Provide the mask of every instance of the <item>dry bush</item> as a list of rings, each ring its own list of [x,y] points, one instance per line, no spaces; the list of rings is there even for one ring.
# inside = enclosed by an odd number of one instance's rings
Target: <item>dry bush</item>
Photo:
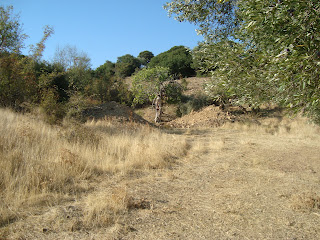
[[[104,172],[115,173],[119,172],[124,173],[137,169],[149,169],[169,166],[174,160],[186,154],[187,148],[186,142],[181,137],[166,134],[147,126],[131,124],[114,124],[108,121],[90,122],[83,125],[70,123],[66,123],[61,127],[51,126],[42,121],[30,116],[20,115],[5,109],[0,109],[0,203],[0,226],[4,226],[18,217],[23,217],[25,211],[29,208],[55,204],[60,201],[88,190],[88,185],[84,182],[96,179]]]

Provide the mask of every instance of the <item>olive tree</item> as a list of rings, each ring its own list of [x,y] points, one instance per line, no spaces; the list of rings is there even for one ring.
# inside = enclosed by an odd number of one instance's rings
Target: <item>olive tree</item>
[[[211,88],[214,92],[219,89],[238,98],[238,102],[248,102],[258,106],[266,102],[273,102],[296,111],[302,111],[320,123],[320,84],[319,79],[320,53],[319,49],[320,41],[320,2],[316,0],[305,1],[293,0],[269,0],[265,1],[255,0],[188,0],[183,1],[175,0],[165,5],[169,13],[181,21],[189,21],[198,25],[200,33],[206,37],[206,47],[199,49],[213,58],[208,58],[204,68],[218,67],[213,73]]]
[[[148,103],[150,103],[161,90],[162,84],[170,79],[169,69],[168,68],[160,67],[157,67],[153,68],[145,68],[138,72],[133,76],[132,85],[132,89],[134,97],[134,102],[133,100],[134,105]]]

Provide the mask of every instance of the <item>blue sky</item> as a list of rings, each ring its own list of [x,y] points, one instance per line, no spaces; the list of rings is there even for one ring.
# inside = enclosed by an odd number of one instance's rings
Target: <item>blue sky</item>
[[[196,26],[189,23],[181,23],[167,16],[167,11],[163,9],[163,5],[170,0],[89,0],[91,1],[76,0],[0,0],[0,4],[7,6],[12,4],[15,13],[19,13],[20,17],[20,21],[23,25],[24,33],[30,36],[25,42],[26,46],[37,43],[41,40],[43,33],[43,26],[48,25],[53,27],[55,32],[46,43],[46,48],[44,54],[44,59],[49,61],[53,59],[54,54],[58,46],[61,48],[67,45],[76,46],[78,50],[83,51],[91,58],[92,68],[95,68],[101,65],[107,60],[116,62],[118,57],[128,54],[136,56],[141,52],[145,50],[151,51],[155,55],[168,50],[174,46],[183,45],[190,48],[197,46],[198,42],[204,39],[195,32]],[[24,53],[28,53],[27,48]]]

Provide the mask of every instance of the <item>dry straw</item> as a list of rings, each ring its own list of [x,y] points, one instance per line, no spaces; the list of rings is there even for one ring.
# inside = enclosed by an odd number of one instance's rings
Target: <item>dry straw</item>
[[[165,134],[159,130],[133,123],[124,124],[110,122],[105,120],[96,122],[94,121],[83,124],[66,122],[61,126],[51,126],[34,117],[18,114],[6,109],[0,109],[0,203],[0,226],[3,226],[26,214],[29,208],[56,204],[61,200],[72,197],[88,190],[88,182],[96,179],[103,174],[122,174],[139,169],[146,169],[167,167],[176,159],[186,154],[187,144],[181,137]],[[89,215],[84,219],[93,219],[98,216],[94,211],[121,211],[122,206],[113,207],[111,199],[107,207],[99,206],[100,210],[95,206],[85,212]],[[87,202],[89,207],[91,201],[89,196]],[[102,196],[94,196],[94,199],[100,199]],[[109,221],[107,217],[104,221]]]

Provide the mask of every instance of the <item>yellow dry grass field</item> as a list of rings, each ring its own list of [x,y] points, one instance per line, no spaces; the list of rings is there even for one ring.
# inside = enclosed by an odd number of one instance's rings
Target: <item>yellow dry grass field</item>
[[[125,197],[126,191],[116,186],[116,193],[111,189],[103,189],[103,193],[95,192],[95,188],[105,181],[111,181],[114,176],[126,178],[128,176],[137,174],[148,169],[164,168],[168,167],[177,159],[185,155],[189,145],[179,136],[165,134],[156,129],[134,123],[113,123],[107,120],[92,121],[82,124],[66,122],[60,127],[47,125],[42,121],[30,116],[21,115],[5,109],[0,109],[0,211],[0,239],[37,238],[28,227],[19,228],[14,230],[15,222],[19,225],[20,221],[27,224],[39,224],[43,222],[33,222],[33,218],[66,203],[73,203],[81,198],[81,216],[79,220],[84,228],[110,225],[114,222],[119,212],[126,211],[130,201]],[[60,221],[64,221],[57,211],[51,216],[50,221],[55,222],[56,230],[60,228]]]
[[[195,128],[185,129],[171,128],[159,129],[135,123],[118,123],[107,120],[90,121],[83,124],[66,122],[59,126],[50,126],[31,116],[19,115],[8,110],[0,109],[0,239],[320,239],[320,129],[302,118],[268,117],[254,121],[229,123],[213,128]]]

